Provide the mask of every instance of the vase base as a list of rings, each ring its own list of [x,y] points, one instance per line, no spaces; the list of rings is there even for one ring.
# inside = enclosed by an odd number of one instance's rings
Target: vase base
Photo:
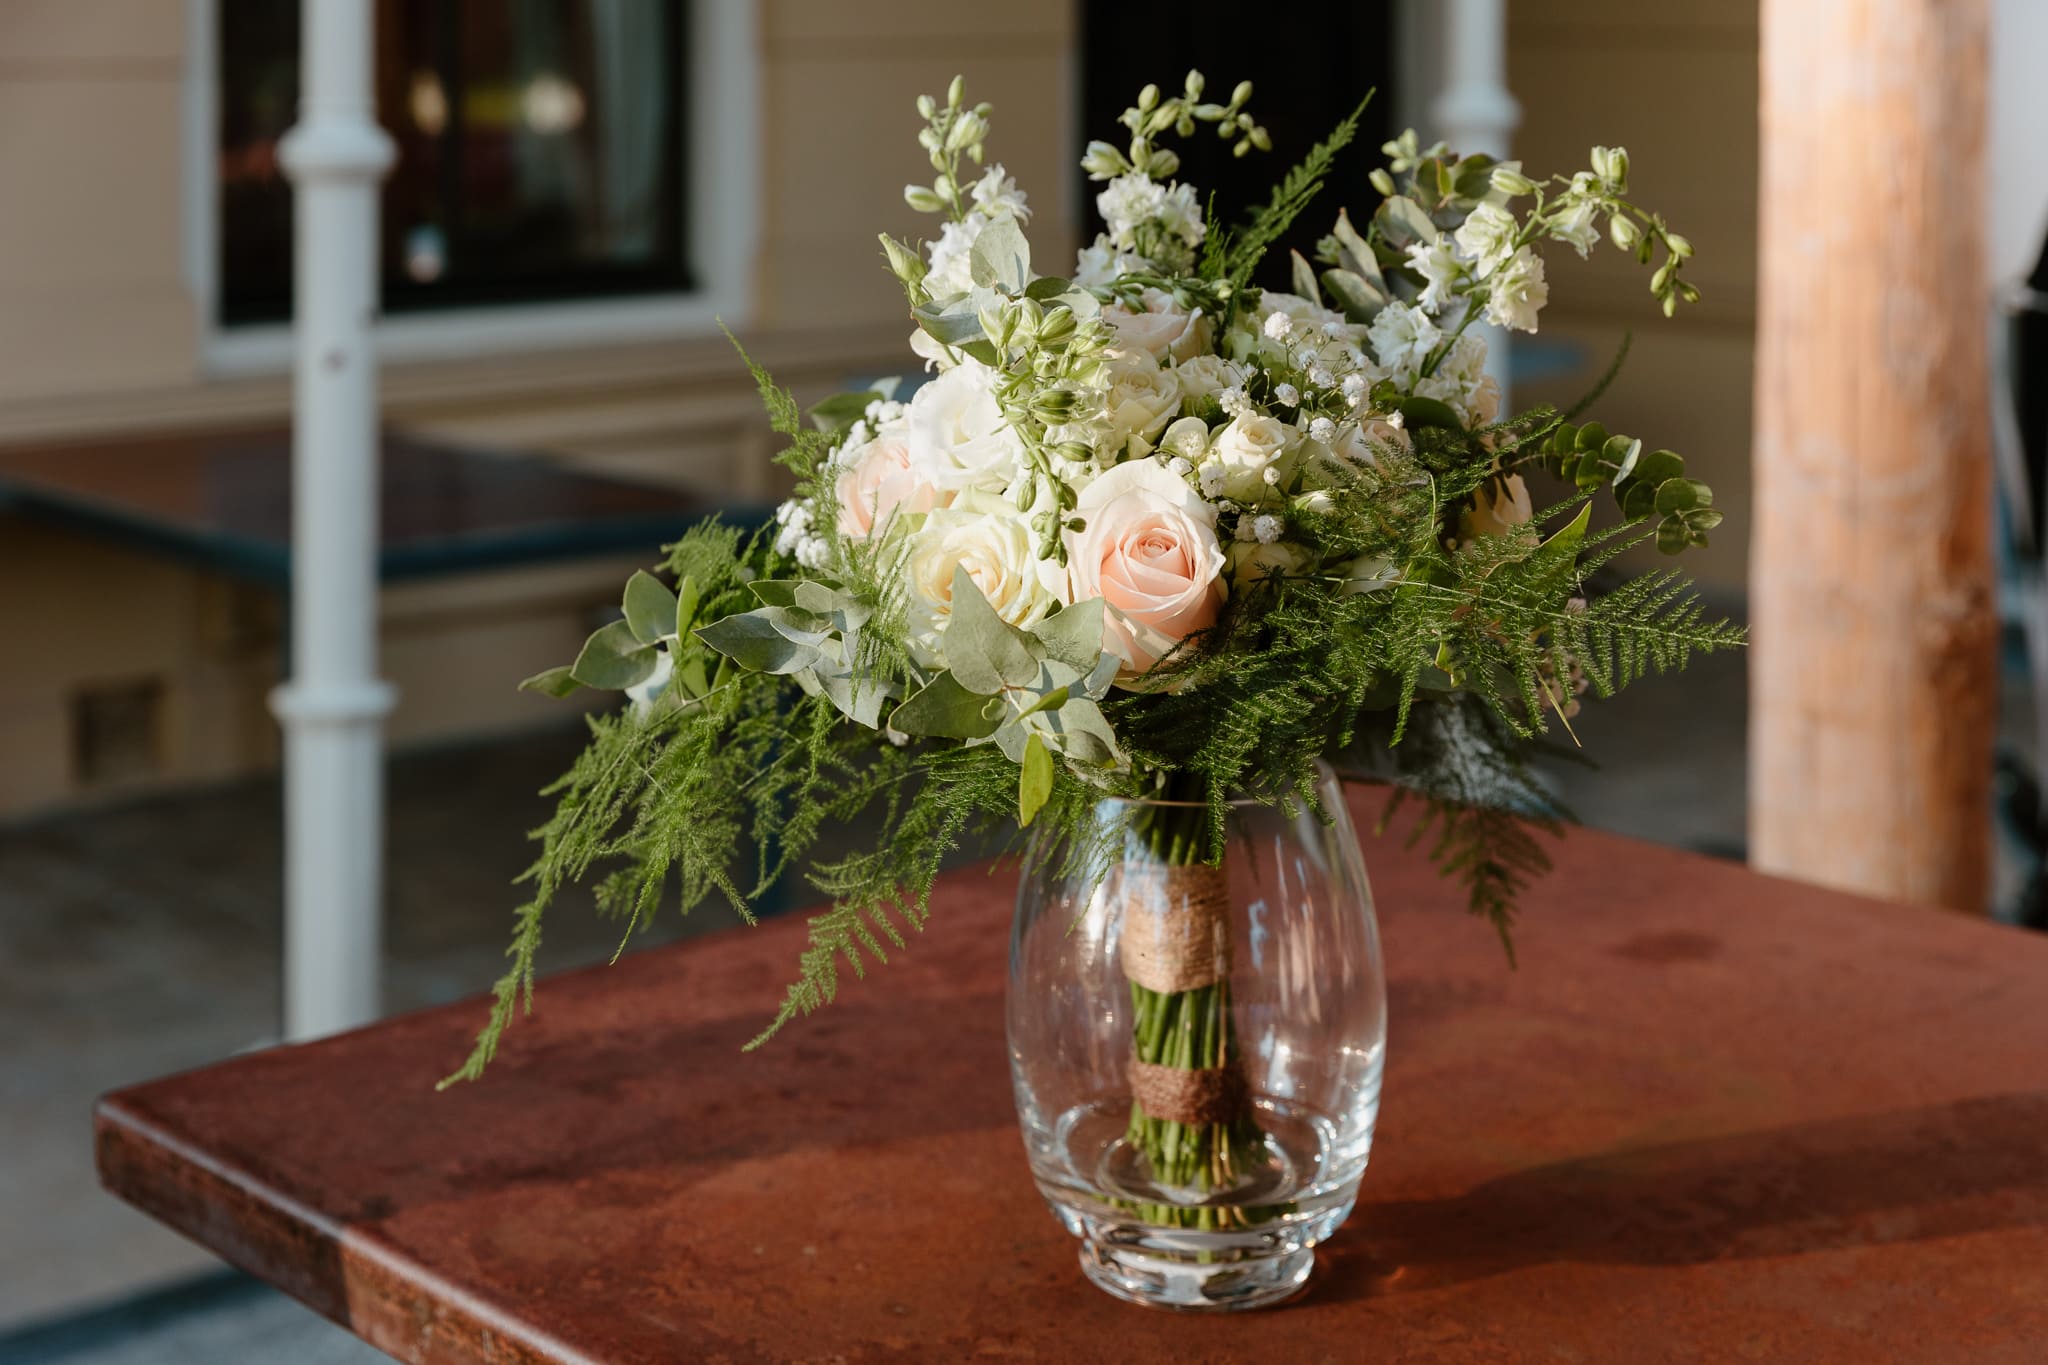
[[[1304,1290],[1314,1266],[1315,1251],[1306,1247],[1269,1256],[1205,1263],[1152,1253],[1136,1247],[1106,1245],[1084,1237],[1078,1255],[1084,1273],[1094,1284],[1113,1296],[1148,1307],[1183,1312],[1225,1312],[1273,1306],[1296,1296]]]

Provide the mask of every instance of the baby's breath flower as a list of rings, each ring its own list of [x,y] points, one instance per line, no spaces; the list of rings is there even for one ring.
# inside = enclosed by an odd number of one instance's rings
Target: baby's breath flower
[[[1266,317],[1262,330],[1268,338],[1277,341],[1286,341],[1292,332],[1292,321],[1283,313],[1276,311]]]
[[[1253,537],[1261,544],[1270,544],[1278,540],[1284,528],[1283,523],[1279,517],[1269,514],[1262,514],[1253,518],[1251,522]]]
[[[1313,386],[1326,389],[1332,387],[1335,382],[1335,377],[1328,369],[1320,365],[1310,367],[1307,373],[1307,378]]]
[[[1275,389],[1275,396],[1283,406],[1298,406],[1300,401],[1300,394],[1297,388],[1289,383],[1281,382]]]
[[[1320,443],[1327,444],[1335,437],[1336,426],[1333,420],[1325,416],[1318,416],[1312,420],[1309,426],[1309,434],[1312,439]]]
[[[1369,386],[1366,377],[1362,374],[1354,372],[1345,376],[1341,382],[1340,390],[1345,400],[1355,406],[1365,401]]]

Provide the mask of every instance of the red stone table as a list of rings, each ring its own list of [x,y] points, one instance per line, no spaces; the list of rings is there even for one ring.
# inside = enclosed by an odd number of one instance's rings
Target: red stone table
[[[436,1095],[481,1017],[476,1003],[412,1015],[324,1042],[260,1053],[108,1096],[97,1113],[98,1164],[109,1189],[404,1360],[626,1362],[1011,1358],[1045,1361],[2048,1361],[2048,938],[1766,879],[1739,867],[1592,833],[1575,833],[1527,905],[1517,972],[1418,859],[1388,839],[1366,839],[1392,972],[1390,1058],[1379,1139],[1357,1210],[1295,1305],[1236,1318],[1169,1316],[1117,1303],[1089,1286],[1030,1184],[1011,1111],[1000,1006],[1012,880],[968,870],[941,882],[929,930],[896,960],[758,1054],[737,1051],[778,999],[802,938],[794,919],[686,943],[548,982],[484,1083]]]

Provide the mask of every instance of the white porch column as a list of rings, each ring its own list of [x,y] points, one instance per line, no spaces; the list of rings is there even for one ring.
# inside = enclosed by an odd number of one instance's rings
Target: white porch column
[[[300,120],[282,143],[281,162],[295,186],[295,295],[296,368],[293,428],[293,558],[290,680],[271,699],[285,733],[286,881],[284,1000],[286,1038],[303,1040],[366,1023],[380,1013],[383,814],[381,725],[394,700],[391,687],[376,678],[379,407],[372,324],[378,305],[378,182],[394,160],[393,144],[374,120],[373,0],[303,0]]]
[[[1482,153],[1500,160],[1509,156],[1513,132],[1520,122],[1520,106],[1507,87],[1505,56],[1506,44],[1506,0],[1447,0],[1441,10],[1444,85],[1431,110],[1437,134],[1456,153]],[[1479,329],[1488,343],[1488,373],[1494,376],[1501,389],[1503,411],[1513,411],[1509,396],[1510,346],[1506,331],[1481,323]]]

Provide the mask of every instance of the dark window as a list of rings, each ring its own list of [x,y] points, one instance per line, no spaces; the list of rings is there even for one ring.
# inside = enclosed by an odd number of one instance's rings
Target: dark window
[[[1286,23],[1244,23],[1240,0],[1180,0],[1171,24],[1160,25],[1155,7],[1108,0],[1090,0],[1082,6],[1084,137],[1123,144],[1129,135],[1116,120],[1147,80],[1177,94],[1190,67],[1204,72],[1210,97],[1223,102],[1238,80],[1254,81],[1250,110],[1270,132],[1274,150],[1236,158],[1205,124],[1193,138],[1168,140],[1183,160],[1176,178],[1196,186],[1226,225],[1240,222],[1266,203],[1273,188],[1371,90],[1376,90],[1351,144],[1340,156],[1322,191],[1265,259],[1257,283],[1277,290],[1290,288],[1289,248],[1313,259],[1317,239],[1328,234],[1340,207],[1378,204],[1365,176],[1385,159],[1379,149],[1393,133],[1391,0],[1362,0],[1289,9]],[[1081,178],[1082,242],[1090,242],[1103,226],[1094,204],[1103,184]]]
[[[390,312],[669,292],[688,288],[683,80],[688,13],[680,0],[377,0],[377,111],[397,145],[397,162],[382,188],[382,300]],[[220,318],[225,324],[284,321],[291,312],[292,195],[276,159],[279,141],[297,117],[300,6],[293,0],[220,0]]]

